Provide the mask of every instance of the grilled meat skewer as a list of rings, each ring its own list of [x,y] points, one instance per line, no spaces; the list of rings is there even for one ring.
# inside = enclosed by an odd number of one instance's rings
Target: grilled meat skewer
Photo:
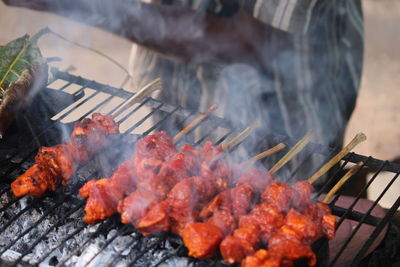
[[[135,151],[131,158],[121,164],[111,177],[98,180],[93,180],[88,182],[80,189],[79,193],[83,198],[87,198],[87,202],[85,208],[86,215],[83,220],[90,224],[94,224],[111,216],[117,213],[118,202],[127,196],[137,188],[144,181],[151,179],[155,176],[154,172],[160,168],[168,158],[177,153],[175,147],[172,142],[172,138],[163,131],[158,133],[146,136],[138,141],[135,146]]]
[[[87,118],[75,123],[71,136],[67,143],[58,145],[51,147],[44,147],[40,148],[35,158],[35,164],[19,177],[11,184],[12,191],[17,198],[26,195],[30,195],[36,197],[42,196],[46,190],[55,190],[57,184],[61,184],[66,185],[68,181],[73,175],[79,165],[85,162],[99,150],[104,147],[108,139],[108,135],[119,133],[118,124],[109,116],[102,115],[98,113],[94,113],[91,119]]]

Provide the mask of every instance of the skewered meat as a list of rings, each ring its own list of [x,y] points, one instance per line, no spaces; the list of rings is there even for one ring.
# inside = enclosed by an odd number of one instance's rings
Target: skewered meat
[[[289,210],[292,205],[293,198],[294,196],[294,192],[291,186],[285,183],[278,182],[274,182],[263,192],[262,197],[262,201],[265,203],[269,204],[269,203],[273,204],[281,211],[285,213],[289,211]]]
[[[284,216],[277,207],[271,204],[261,203],[254,208],[250,213],[239,217],[239,227],[232,235],[228,236],[221,242],[220,251],[225,261],[232,264],[235,263],[239,263],[247,256],[253,254],[261,242],[266,243],[277,228],[278,229],[284,222]],[[246,235],[241,233],[249,233]]]
[[[313,204],[309,203],[305,209],[303,214],[292,208],[286,216],[284,224],[278,229],[274,233],[268,240],[268,253],[262,252],[258,252],[253,255],[248,255],[243,262],[243,266],[269,266],[271,259],[276,266],[281,266],[295,260],[302,258],[307,258],[309,266],[314,266],[316,262],[316,257],[311,248],[311,244],[316,240],[322,236],[332,239],[334,235],[335,217],[331,214],[327,205],[322,203]],[[234,262],[239,262],[240,258],[236,258]]]
[[[47,190],[55,190],[57,184],[60,183],[66,185],[68,181],[73,175],[78,165],[86,161],[97,151],[103,147],[107,142],[107,135],[119,133],[118,124],[114,122],[110,116],[105,116],[98,113],[94,113],[91,119],[86,118],[79,122],[75,123],[70,140],[65,144],[58,145],[51,147],[42,147],[39,151],[35,158],[35,164],[11,184],[12,191],[17,198],[26,195],[30,195],[35,197],[39,197]]]
[[[148,234],[152,231],[167,230],[172,227],[174,232],[181,232],[187,221],[195,221],[198,215],[198,205],[202,205],[207,201],[221,188],[226,188],[231,177],[231,170],[224,164],[214,160],[222,151],[220,147],[214,147],[211,142],[206,142],[202,148],[198,149],[188,145],[184,146],[180,154],[181,160],[177,167],[175,163],[169,167],[160,170],[160,174],[165,176],[160,179],[155,181],[149,187],[149,184],[141,184],[137,186],[137,190],[125,199],[119,205],[119,209],[123,223],[133,222],[139,230],[143,231],[143,234]],[[165,199],[168,204],[163,204],[162,209],[156,204]],[[201,175],[201,177],[197,176],[189,177],[192,175]],[[150,192],[143,195],[143,191]],[[162,213],[157,216],[157,212],[164,212]],[[212,164],[213,170],[208,166]],[[159,188],[164,188],[160,192]]]
[[[199,217],[200,208],[210,199],[214,196],[218,189],[215,179],[207,177],[199,177],[197,176],[184,179],[175,185],[168,194],[166,199],[158,205],[153,205],[144,216],[140,218],[136,224],[136,227],[144,234],[148,234],[157,232],[161,229],[164,231],[171,230],[176,233],[181,233],[186,224],[196,221]]]
[[[274,254],[269,251],[265,249],[260,249],[254,254],[245,258],[242,262],[241,266],[244,267],[290,267],[294,266],[293,262],[285,260],[279,255]]]
[[[184,227],[188,224],[197,221],[199,214],[199,207],[205,204],[205,202],[213,197],[217,191],[215,180],[211,177],[192,177],[182,181],[174,187],[168,195],[168,200],[172,231],[178,234],[180,234]]]
[[[242,261],[247,255],[251,255],[255,253],[255,249],[257,249],[259,245],[259,232],[257,228],[246,228],[242,227],[234,231],[233,235],[230,235],[224,238],[220,245],[220,251],[222,256],[225,261],[231,264],[236,262],[238,263]]]
[[[236,229],[239,216],[246,214],[252,206],[254,202],[254,194],[263,192],[268,185],[272,181],[272,176],[266,172],[258,169],[254,169],[240,176],[238,183],[235,187],[221,192],[201,210],[200,215],[202,219],[207,221],[207,225],[216,226],[224,237],[231,234],[235,228]],[[242,240],[242,248],[245,250],[256,244],[252,241],[250,247],[247,240],[238,238],[232,246],[228,245],[235,256],[239,252],[235,249],[239,247]],[[200,243],[204,244],[203,247],[206,247],[207,241],[199,239],[205,237],[197,233],[194,233],[196,229],[191,229],[193,236],[189,239],[187,239],[187,247],[195,247],[190,243]],[[249,254],[254,253],[254,249],[249,249],[241,258]],[[246,232],[246,230],[239,230],[238,233],[243,238],[242,232]],[[205,251],[214,251],[211,247]],[[185,229],[183,234],[189,235]],[[253,234],[258,234],[255,229],[254,228]],[[216,244],[208,243],[210,246]],[[227,243],[229,243],[229,237]]]
[[[80,195],[85,198],[88,198],[85,208],[86,215],[84,218],[85,222],[92,224],[96,223],[106,218],[111,216],[117,212],[118,202],[136,189],[137,183],[154,179],[156,170],[158,170],[166,158],[171,157],[171,154],[175,153],[175,148],[172,142],[172,138],[164,132],[160,132],[153,135],[149,135],[141,139],[136,143],[135,152],[131,158],[120,165],[110,178],[106,178],[95,181],[88,181],[80,190]],[[160,173],[166,173],[161,169]]]
[[[316,258],[315,254],[312,250],[311,246],[307,243],[301,241],[298,237],[299,233],[294,230],[290,227],[284,225],[271,237],[268,244],[268,248],[271,253],[277,255],[281,255],[282,259],[295,260],[302,258],[308,259],[308,264],[313,267],[316,263]]]
[[[88,198],[86,203],[85,210],[86,214],[84,218],[84,221],[90,224],[94,224],[111,216],[116,213],[118,201],[135,189],[134,172],[130,167],[129,162],[123,162],[110,178],[106,178],[98,180],[93,180],[88,182],[80,189],[79,194],[84,198]]]
[[[303,213],[305,215],[312,219],[313,221],[318,222],[322,222],[319,224],[319,235],[323,235],[329,239],[333,239],[335,236],[335,231],[336,219],[332,214],[330,209],[327,204],[321,202],[317,202],[314,206],[310,203],[308,204]]]
[[[270,239],[281,229],[291,229],[298,234],[297,238],[303,243],[308,245],[323,235],[331,238],[330,234],[334,233],[335,220],[327,206],[321,203],[314,205],[310,202],[312,189],[311,185],[306,181],[296,182],[292,187],[284,183],[274,182],[264,192],[262,196],[263,202],[255,207],[249,214],[240,216],[238,230],[243,229],[245,230],[250,229],[259,239],[257,243],[252,240],[243,240],[243,237],[238,237],[234,234],[225,238],[221,243],[220,250],[224,260],[230,263],[240,263],[246,256],[250,256],[252,252],[256,249],[260,242],[265,245],[270,243]],[[325,222],[326,226],[324,226],[323,216],[326,216]],[[278,258],[274,252],[274,262]],[[251,250],[249,245],[254,246]],[[291,210],[286,214],[287,209]],[[281,261],[285,260],[284,256]]]
[[[254,169],[244,173],[241,175],[237,184],[239,185],[244,184],[250,185],[253,189],[255,193],[260,194],[264,192],[268,186],[272,183],[274,178],[273,177],[270,173],[264,170],[254,168]]]
[[[93,208],[92,214],[101,219],[109,214],[98,208],[104,207],[109,210],[115,212],[115,206],[119,199],[118,209],[123,223],[132,223],[145,235],[162,231],[171,231],[182,236],[191,256],[199,258],[208,258],[213,256],[219,247],[223,258],[230,263],[243,263],[253,267],[256,263],[262,266],[292,266],[295,259],[304,258],[308,259],[310,265],[315,264],[316,259],[310,244],[323,235],[333,237],[335,221],[327,206],[320,204],[313,205],[310,201],[313,186],[306,182],[298,182],[291,186],[285,183],[273,182],[273,177],[267,172],[255,169],[245,173],[237,179],[238,170],[218,158],[220,151],[209,142],[199,149],[185,145],[179,153],[173,146],[165,143],[166,150],[157,151],[157,144],[143,145],[138,148],[130,162],[134,174],[130,175],[135,182],[118,189],[118,183],[113,185],[114,178],[104,179],[87,184],[80,192],[85,196],[89,196],[88,207],[91,196],[97,195],[99,199],[91,204]],[[268,245],[268,250],[259,250],[259,247]],[[128,186],[132,188],[131,194],[125,190]],[[253,207],[261,198],[261,203]],[[92,192],[96,188],[97,192]]]
[[[138,219],[142,218],[149,209],[151,207],[163,200],[167,195],[171,188],[177,183],[188,176],[187,169],[185,163],[185,154],[181,153],[176,153],[174,157],[169,160],[162,165],[159,173],[155,174],[151,177],[147,179],[143,179],[136,185],[136,190],[118,204],[118,210],[121,215],[121,221],[124,223],[136,223]]]
[[[230,189],[225,190],[221,192],[216,196],[201,210],[200,215],[201,219],[205,219],[212,216],[216,211],[221,210],[226,210],[232,212],[233,215],[237,216],[246,214],[251,206],[253,199],[253,188],[247,184],[243,184]]]
[[[184,242],[186,246],[189,250],[189,256],[197,258],[209,258],[213,256],[217,250],[218,246],[224,236],[221,233],[218,228],[212,225],[203,223],[193,223],[186,226],[182,236]],[[202,242],[197,242],[199,240]]]
[[[239,219],[239,227],[256,229],[262,242],[266,243],[274,231],[282,225],[284,221],[284,216],[275,205],[263,203],[261,203],[254,208],[249,214],[241,216]]]
[[[203,218],[208,217],[207,223],[204,223],[202,228],[208,227],[212,228],[216,227],[219,231],[219,235],[225,236],[231,234],[233,230],[237,227],[237,217],[247,213],[251,207],[253,202],[253,190],[250,185],[244,184],[245,185],[240,185],[220,193],[206,206],[205,206],[200,214],[204,216]],[[189,253],[195,254],[202,258],[213,256],[208,253],[215,252],[214,246],[220,245],[213,242],[208,242],[206,239],[210,237],[195,232],[203,229],[197,228],[191,228],[191,225],[197,223],[189,223],[184,229],[182,235],[187,236],[186,241],[184,238],[184,243],[189,249]],[[202,254],[191,250],[191,248],[197,251],[197,249],[194,244],[202,244],[202,251],[208,254]],[[188,229],[191,231],[188,233]]]

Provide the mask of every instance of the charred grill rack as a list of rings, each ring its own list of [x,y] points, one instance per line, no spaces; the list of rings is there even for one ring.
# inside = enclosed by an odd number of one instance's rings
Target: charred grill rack
[[[143,238],[131,225],[121,225],[115,216],[97,225],[89,226],[82,222],[84,201],[77,196],[78,188],[87,180],[96,178],[107,177],[130,152],[134,142],[141,136],[156,131],[174,115],[183,116],[188,122],[200,112],[187,110],[149,97],[116,118],[123,124],[129,122],[122,137],[113,138],[112,143],[89,162],[79,168],[70,187],[61,187],[39,199],[24,197],[20,199],[14,198],[8,184],[31,166],[37,149],[43,145],[53,145],[62,141],[62,132],[68,133],[71,128],[67,118],[86,106],[92,104],[79,119],[99,110],[104,113],[110,113],[133,94],[129,92],[66,73],[54,70],[54,80],[39,98],[14,126],[16,132],[0,142],[0,264],[13,266],[18,265],[61,266],[65,265],[88,266],[157,266],[162,264],[174,266],[192,264],[193,266],[224,265],[220,258],[200,261],[189,258],[180,238],[170,234],[164,233]],[[341,163],[340,167],[325,186],[318,191],[319,195],[330,186],[349,163],[364,161],[364,167],[375,171],[372,177],[349,208],[344,209],[334,205],[343,190],[334,199],[331,206],[335,214],[340,217],[339,227],[345,218],[354,220],[359,222],[352,234],[344,244],[338,254],[333,256],[334,262],[346,248],[354,235],[363,224],[376,226],[369,238],[354,257],[352,265],[358,265],[366,252],[400,206],[400,196],[392,204],[383,218],[374,217],[370,214],[372,209],[392,186],[400,173],[400,166],[387,161],[383,161],[349,152]],[[207,128],[202,136],[195,138],[193,130],[184,141],[199,144],[208,139],[218,144],[238,133],[242,129],[233,129],[229,122],[215,116],[210,116],[197,127]],[[384,171],[393,173],[393,177],[369,211],[364,214],[352,210],[356,203],[375,179]],[[311,143],[308,147],[308,152],[323,155],[321,165],[332,156],[334,150]],[[161,119],[149,124],[148,128],[141,132],[135,132],[139,126],[149,122],[158,112]],[[270,136],[276,142],[293,143],[283,136]],[[214,136],[215,129],[224,129],[222,136]],[[49,114],[55,115],[52,120],[46,118]],[[297,169],[295,165],[291,175],[295,175]],[[119,99],[118,105],[112,103],[114,99]],[[146,113],[137,114],[147,107]],[[94,99],[101,96],[100,100]]]

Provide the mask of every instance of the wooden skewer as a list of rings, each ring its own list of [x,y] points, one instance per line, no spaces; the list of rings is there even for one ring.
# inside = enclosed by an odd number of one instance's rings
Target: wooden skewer
[[[322,201],[322,202],[327,204],[335,193],[346,183],[348,179],[354,175],[361,167],[364,163],[365,162],[359,162],[348,171],[336,184],[328,193],[324,198]]]
[[[282,143],[279,143],[279,144],[249,159],[240,164],[242,165],[240,166],[247,166],[252,165],[257,161],[267,157],[282,150],[286,147],[286,145]]]
[[[323,166],[313,175],[308,179],[308,181],[311,185],[313,183],[330,169],[335,165],[348,153],[355,147],[360,143],[366,140],[367,139],[364,133],[358,133],[349,144],[342,149],[339,153],[330,160]]]
[[[174,143],[180,139],[180,138],[186,134],[197,125],[206,118],[219,107],[218,106],[217,104],[213,104],[205,113],[201,114],[177,134],[175,136],[173,139],[173,141]]]
[[[132,97],[125,101],[125,103],[118,108],[111,114],[114,118],[121,114],[123,112],[134,104],[140,102],[154,92],[162,89],[162,83],[160,78],[158,78],[146,85],[140,90],[132,96]]]
[[[225,151],[226,151],[237,145],[241,142],[247,137],[248,137],[253,130],[259,127],[260,121],[259,123],[259,119],[255,120],[250,126],[245,129],[240,133],[236,136],[228,141],[223,143],[222,145],[222,149]]]
[[[227,142],[223,144],[222,143],[222,148],[225,152],[226,151],[235,146],[245,139],[245,138],[249,136],[253,129],[252,127],[247,127],[247,128],[243,130],[243,131],[233,138]]]
[[[282,167],[290,160],[295,156],[310,142],[312,136],[312,132],[313,131],[309,130],[304,137],[289,150],[287,154],[282,157],[270,170],[270,173],[273,174],[275,173]]]

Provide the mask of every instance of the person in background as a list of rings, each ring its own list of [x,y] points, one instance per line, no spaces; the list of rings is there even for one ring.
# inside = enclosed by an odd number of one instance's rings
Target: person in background
[[[248,126],[258,119],[261,125],[253,135],[255,142],[248,143],[247,148],[253,156],[259,148],[265,149],[265,145],[259,143],[260,140],[268,140],[269,134],[279,134],[299,140],[309,128],[313,130],[315,142],[328,146],[341,148],[345,129],[356,103],[363,63],[363,18],[360,0],[157,0],[144,2],[132,0],[2,0],[4,4],[50,12],[109,31],[130,40],[134,43],[130,59],[130,70],[135,88],[139,88],[158,77],[163,79],[163,89],[159,96],[160,100],[190,109],[203,111],[216,102],[221,105],[216,114],[231,121],[234,126]],[[174,124],[164,126],[173,130],[184,128],[179,117],[174,117]],[[311,164],[307,169],[303,178],[315,171],[316,165]],[[344,255],[343,263],[355,255]]]
[[[132,0],[74,0],[70,1],[54,0],[3,0],[5,4],[52,12],[109,31],[133,41],[135,45],[131,55],[130,67],[135,89],[160,76],[163,80],[163,89],[159,97],[164,101],[190,109],[203,111],[216,102],[220,105],[216,114],[233,122],[235,126],[248,126],[260,118],[260,128],[253,136],[255,141],[247,146],[253,155],[262,146],[258,142],[270,133],[286,135],[296,140],[303,136],[307,130],[313,129],[315,143],[341,148],[346,126],[355,105],[362,70],[363,48],[363,21],[360,0],[211,0],[155,0],[149,3]],[[183,124],[177,116],[169,127],[182,130]]]

